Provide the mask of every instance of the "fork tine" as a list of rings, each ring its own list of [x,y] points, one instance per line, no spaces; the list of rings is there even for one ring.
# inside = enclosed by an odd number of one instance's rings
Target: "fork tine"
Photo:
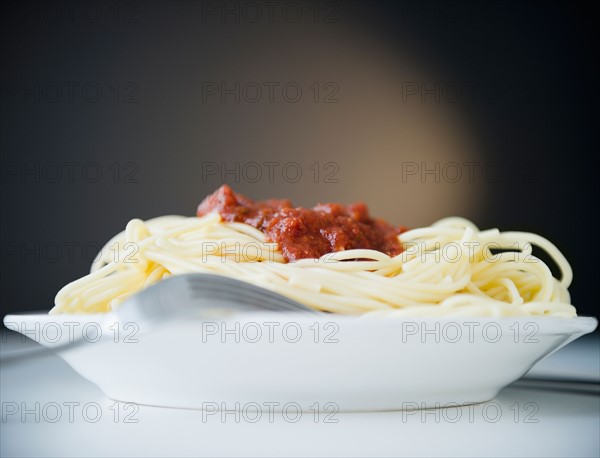
[[[199,297],[204,297],[208,294],[216,294],[225,296],[232,299],[243,298],[254,301],[256,305],[263,303],[267,303],[273,305],[274,309],[279,309],[283,308],[296,311],[308,311],[313,312],[315,311],[293,300],[273,291],[245,282],[220,275],[208,274],[190,274],[188,281],[189,288]]]

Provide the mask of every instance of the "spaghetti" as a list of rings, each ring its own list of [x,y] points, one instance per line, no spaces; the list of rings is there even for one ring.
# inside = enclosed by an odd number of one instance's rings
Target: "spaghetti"
[[[572,271],[566,259],[552,243],[536,234],[521,232],[501,232],[495,229],[481,231],[470,221],[460,218],[446,218],[428,227],[403,231],[397,236],[403,251],[395,255],[372,249],[351,249],[327,253],[317,258],[306,258],[287,263],[279,246],[258,229],[246,223],[225,221],[217,211],[198,217],[167,216],[144,221],[135,218],[128,223],[125,230],[109,241],[96,258],[89,274],[63,287],[58,293],[51,314],[70,313],[99,313],[113,311],[129,296],[171,275],[196,272],[211,273],[233,277],[272,290],[318,310],[343,314],[394,314],[411,317],[444,316],[517,316],[546,315],[560,317],[577,316],[567,291],[572,279]],[[561,280],[554,278],[548,266],[532,254],[532,244],[546,251],[561,271]]]

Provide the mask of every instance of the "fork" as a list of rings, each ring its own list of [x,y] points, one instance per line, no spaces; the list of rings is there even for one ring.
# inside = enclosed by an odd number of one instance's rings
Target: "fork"
[[[277,312],[288,312],[318,314],[323,313],[312,309],[280,294],[246,282],[215,274],[193,273],[172,276],[153,285],[135,294],[126,300],[115,311],[116,318],[125,323],[135,323],[146,330],[153,329],[173,320],[184,319],[204,320],[229,317],[237,313],[266,311]],[[79,347],[87,343],[84,339],[80,339],[51,347],[42,347],[29,350],[0,354],[0,364],[5,364],[35,357],[39,357]]]

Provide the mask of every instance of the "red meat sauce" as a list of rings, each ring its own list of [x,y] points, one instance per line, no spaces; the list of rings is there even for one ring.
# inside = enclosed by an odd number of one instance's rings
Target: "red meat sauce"
[[[217,211],[225,221],[246,223],[262,231],[267,237],[268,241],[277,243],[286,261],[294,261],[305,258],[317,258],[329,253],[353,249],[369,249],[381,251],[391,256],[401,253],[402,248],[396,236],[408,229],[401,226],[395,227],[381,219],[374,219],[369,216],[367,205],[363,203],[357,203],[345,206],[337,203],[318,204],[313,209],[294,208],[288,199],[273,199],[255,202],[235,192],[227,185],[223,185],[199,204],[196,216],[200,216]]]

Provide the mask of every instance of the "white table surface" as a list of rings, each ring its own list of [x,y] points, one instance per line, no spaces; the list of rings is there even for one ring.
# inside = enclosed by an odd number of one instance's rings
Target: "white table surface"
[[[255,424],[241,417],[237,422],[234,414],[208,415],[199,411],[142,406],[136,411],[130,406],[107,399],[100,390],[77,374],[60,357],[51,356],[1,367],[0,380],[0,396],[2,403],[2,417],[0,425],[0,453],[2,457],[23,456],[382,456],[600,456],[600,396],[510,386],[490,403],[460,408],[410,412],[338,413],[332,418],[338,422],[326,422],[324,417],[314,418],[313,413],[305,413],[298,422],[292,423],[276,412],[271,420],[266,413]],[[536,377],[574,377],[587,380],[600,380],[600,341],[597,334],[580,339],[540,362],[528,375]],[[2,345],[2,351],[22,350],[25,346],[12,335]],[[21,416],[26,408],[32,412]],[[98,412],[101,416],[93,422]]]

